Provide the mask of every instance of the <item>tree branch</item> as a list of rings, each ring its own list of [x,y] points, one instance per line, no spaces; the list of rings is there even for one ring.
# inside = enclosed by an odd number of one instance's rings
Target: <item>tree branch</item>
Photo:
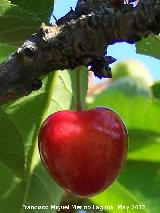
[[[122,8],[116,9],[112,8],[105,0],[86,0],[84,5],[77,4],[75,11],[71,10],[68,14],[61,19],[57,21],[58,26],[46,26],[43,24],[38,32],[31,36],[22,46],[18,48],[16,52],[9,56],[9,58],[0,65],[0,105],[24,96],[29,94],[34,90],[41,88],[41,82],[38,78],[41,76],[55,70],[72,69],[81,65],[90,65],[96,76],[101,77],[110,77],[110,71],[109,64],[113,62],[113,57],[104,56],[108,45],[121,41],[134,42],[138,41],[143,37],[145,37],[151,34],[158,34],[160,31],[160,0],[141,0],[141,1],[136,8],[126,5]],[[89,2],[99,2],[95,3],[90,7],[86,4]]]

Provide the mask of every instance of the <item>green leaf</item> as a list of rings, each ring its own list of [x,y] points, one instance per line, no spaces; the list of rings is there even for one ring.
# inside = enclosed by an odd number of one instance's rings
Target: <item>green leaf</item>
[[[131,161],[129,160],[127,164],[126,168],[122,174],[119,178],[119,182],[133,194],[141,204],[144,204],[148,210],[152,213],[156,213],[160,211],[160,204],[159,206],[160,198],[160,190],[159,186],[160,180],[160,163],[156,163],[147,161],[135,161],[137,160]]]
[[[54,76],[52,77],[51,75],[43,81],[47,83],[38,91],[33,92],[30,96],[22,98],[17,101],[7,105],[6,104],[5,111],[9,116],[12,121],[15,125],[18,131],[22,138],[24,146],[25,152],[25,168],[27,173],[28,173],[32,166],[31,164],[34,151],[36,145],[35,144],[37,137],[38,131],[42,120],[45,113],[47,113],[47,108],[49,104],[48,102],[50,98],[50,92],[52,95],[52,87],[54,84]],[[52,83],[53,80],[53,85]]]
[[[22,98],[3,107],[4,121],[9,117],[9,121],[13,123],[17,131],[14,131],[13,126],[8,126],[12,129],[10,137],[13,139],[19,136],[23,142],[24,150],[23,154],[25,158],[25,163],[23,163],[23,168],[25,172],[25,177],[18,178],[18,182],[14,183],[14,188],[17,192],[17,196],[12,192],[6,195],[6,200],[15,200],[18,206],[12,206],[12,212],[37,212],[40,210],[25,210],[24,205],[58,205],[60,201],[63,191],[53,180],[42,165],[41,166],[37,143],[37,137],[41,123],[45,120],[48,115],[58,110],[62,110],[71,108],[75,108],[75,101],[76,97],[72,95],[74,92],[72,88],[73,83],[76,84],[76,82],[73,82],[76,71],[70,72],[66,70],[62,72],[55,72],[44,78],[42,88],[38,91],[33,92],[30,96]],[[9,158],[6,158],[6,162],[4,162],[4,166],[8,166],[13,171],[15,166],[19,173],[20,169],[17,165],[12,165]],[[86,94],[87,75],[84,69],[82,73],[85,77],[82,83],[84,85],[83,94]],[[9,207],[5,207],[6,203],[2,201],[1,208],[6,210],[3,212],[9,213],[11,212]],[[11,151],[6,142],[3,150]],[[2,173],[2,179],[7,180],[6,176],[7,172]],[[50,207],[46,212],[54,212]],[[9,183],[5,190],[9,190]],[[7,134],[4,133],[4,138],[7,138]],[[20,150],[17,146],[15,150]],[[3,142],[0,138],[0,144]],[[18,152],[18,156],[22,154]],[[13,163],[16,159],[12,159]],[[15,179],[16,177],[12,175]]]
[[[10,54],[14,51],[15,51],[16,47],[11,45],[6,44],[2,43],[4,44],[0,43],[0,51],[1,49],[0,54],[0,63],[4,61],[8,56]]]
[[[115,182],[112,186],[102,193],[90,199],[93,202],[98,205],[102,207],[109,212],[113,213],[118,212],[122,213],[126,212],[130,212],[137,213],[138,210],[133,208],[135,207],[133,206],[140,205],[144,205],[140,208],[145,208],[140,211],[143,213],[149,213],[148,209],[145,206],[141,201],[137,199],[137,197],[133,195],[131,191],[130,191],[121,184],[119,182]]]
[[[160,211],[159,200],[160,202],[160,188],[158,187],[160,182],[160,163],[155,163],[144,161],[128,161],[127,165],[116,182],[102,193],[95,197],[91,198],[91,201],[98,205],[101,205],[109,211],[107,212],[127,212],[127,206],[128,208],[128,212],[132,212],[135,213],[139,212],[148,213],[156,213]]]
[[[143,39],[139,42],[136,43],[136,51],[137,53],[146,55],[156,57],[154,58],[160,59],[160,36],[150,36],[148,37]]]
[[[54,111],[69,109],[75,110],[77,107],[77,88],[76,90],[77,84],[77,70],[78,72],[80,68],[81,69],[80,74],[81,93],[82,101],[85,102],[86,94],[87,94],[88,82],[88,75],[87,71],[85,67],[81,67],[74,70],[70,70],[69,72],[65,71],[59,72],[57,75],[57,83],[55,86],[55,91],[59,91],[53,93],[53,96],[51,100],[55,110]],[[71,102],[67,101],[70,100],[71,100]]]
[[[0,29],[1,27],[0,36],[0,41],[1,43],[5,43],[16,46],[21,44],[25,40],[32,35],[35,31],[40,26],[41,22],[42,22],[40,18],[35,15],[37,14],[32,14],[23,10],[19,7],[15,5],[10,4],[7,0],[2,0],[2,3],[0,9]]]
[[[0,208],[1,212],[7,212],[5,213],[16,212],[16,213],[20,212],[20,210],[22,203],[23,199],[24,185],[22,179],[19,178],[13,175],[13,173],[6,167],[2,164],[0,164],[0,203]]]
[[[128,129],[129,135],[129,146],[128,159],[137,160],[137,159],[141,160],[145,160],[155,162],[160,162],[160,156],[158,151],[160,147],[160,132],[151,131],[146,129]],[[151,153],[154,153],[152,156]]]
[[[33,173],[31,177],[30,182],[28,185],[28,190],[25,197],[24,198],[25,203],[23,205],[30,205],[34,204],[36,206],[47,206],[47,208],[42,212],[53,213],[58,211],[51,206],[56,205],[57,205],[60,203],[62,195],[63,195],[63,189],[58,186],[49,175],[44,167],[40,162],[34,169]],[[22,208],[24,212],[30,212],[28,213],[35,212],[33,213],[37,212],[37,213],[41,210],[37,209],[31,210],[32,209],[27,210],[26,211],[25,206],[22,207]]]
[[[11,2],[15,4],[11,4],[8,0],[1,0],[0,13],[0,26],[1,30],[0,35],[0,42],[3,43],[7,43],[8,45],[12,45],[16,46],[21,44],[34,33],[40,27],[41,23],[45,21],[49,22],[50,17],[52,8],[53,8],[53,2],[52,0],[42,1],[36,1],[38,0],[32,1],[33,0],[25,1],[13,1]]]
[[[5,12],[8,8],[9,10],[9,5],[10,5],[8,0],[1,0],[0,9],[0,16],[2,16]]]
[[[24,163],[25,159],[24,158],[24,145],[21,136],[18,131],[16,127],[12,121],[10,119],[6,113],[4,113],[0,108],[0,121],[1,119],[0,128],[0,163],[7,166],[18,176],[23,176],[24,174]]]
[[[156,81],[152,86],[153,87],[151,87],[154,98],[156,98],[160,99],[160,81]]]
[[[49,22],[49,19],[54,6],[54,0],[47,0],[43,1],[35,0],[26,0],[28,1],[20,0],[11,0],[12,4],[14,4],[18,5],[21,9],[26,10],[31,13],[36,14],[38,14],[36,15],[44,21],[42,22],[46,21]]]
[[[63,190],[59,187],[47,173],[43,166],[42,166],[40,162],[35,168],[31,177],[29,181],[25,182],[25,180],[23,180],[14,176],[13,175],[7,168],[1,165],[0,166],[0,206],[1,212],[5,212],[7,213],[14,212],[18,213],[29,212],[29,213],[33,212],[33,213],[41,211],[49,213],[53,213],[57,211],[53,209],[51,209],[51,205],[58,205],[60,202],[61,198],[63,194]],[[33,209],[26,209],[30,207],[31,206],[47,206],[47,209],[43,210],[36,209],[32,210]],[[26,185],[27,183],[27,187],[26,189]]]

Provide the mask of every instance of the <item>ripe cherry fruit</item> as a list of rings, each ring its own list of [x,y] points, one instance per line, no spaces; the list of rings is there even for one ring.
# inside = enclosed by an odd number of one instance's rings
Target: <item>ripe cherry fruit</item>
[[[126,157],[128,142],[127,131],[125,125],[117,114],[111,110],[103,107],[99,107],[86,111],[72,111],[66,110],[57,112],[49,116],[43,124],[40,130],[39,137],[39,150],[41,158],[51,176],[66,190],[76,195],[84,197],[92,196],[106,189],[118,176],[124,164]]]

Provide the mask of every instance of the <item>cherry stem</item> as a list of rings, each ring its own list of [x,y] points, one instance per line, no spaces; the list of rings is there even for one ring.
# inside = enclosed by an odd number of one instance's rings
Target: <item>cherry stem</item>
[[[81,88],[82,90],[81,85],[81,69],[79,66],[76,71],[76,91],[77,89],[76,94],[76,104],[77,110],[83,110],[84,109],[83,98],[82,100]]]

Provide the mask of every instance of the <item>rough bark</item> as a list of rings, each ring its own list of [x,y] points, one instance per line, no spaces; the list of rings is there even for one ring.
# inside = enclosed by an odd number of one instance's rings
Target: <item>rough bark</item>
[[[141,0],[137,7],[134,8],[128,5],[117,9],[112,8],[105,0],[86,0],[84,5],[77,5],[75,11],[71,10],[68,14],[61,19],[57,21],[57,26],[46,26],[43,24],[38,32],[31,36],[22,46],[18,48],[16,52],[9,56],[9,58],[0,65],[0,105],[29,94],[34,90],[41,88],[41,81],[39,77],[50,72],[55,70],[72,69],[80,65],[90,65],[93,72],[99,77],[110,77],[111,75],[109,65],[114,61],[113,57],[105,56],[108,44],[113,44],[120,41],[125,41],[132,43],[137,41],[151,34],[158,34],[160,31],[160,0]],[[94,2],[92,6],[88,5],[87,2]],[[95,2],[99,2],[97,6]]]

